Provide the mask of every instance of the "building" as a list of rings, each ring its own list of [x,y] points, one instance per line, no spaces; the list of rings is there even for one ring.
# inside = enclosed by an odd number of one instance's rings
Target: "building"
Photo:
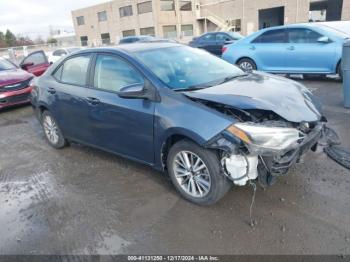
[[[113,0],[108,2],[72,11],[72,16],[77,40],[83,45],[94,46],[117,43],[121,37],[137,35],[153,35],[159,37],[176,39],[181,42],[187,42],[196,36],[208,31],[230,30],[240,32],[245,36],[262,28],[279,25],[312,21],[323,21],[350,20],[350,0],[191,0]]]

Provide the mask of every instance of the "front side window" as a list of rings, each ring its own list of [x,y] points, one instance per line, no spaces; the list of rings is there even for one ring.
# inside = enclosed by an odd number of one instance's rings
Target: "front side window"
[[[237,67],[223,60],[212,55],[205,51],[185,46],[178,46],[176,47],[171,47],[140,51],[135,54],[138,59],[162,81],[165,85],[174,90],[181,90],[203,88],[222,83],[225,79],[244,75],[243,71]]]
[[[180,9],[182,11],[192,11],[192,5],[191,1],[179,1]]]
[[[144,84],[144,80],[140,73],[136,69],[123,59],[114,56],[104,55],[98,55],[96,60],[94,80],[94,88],[117,92],[123,88],[129,86],[138,84],[142,85]]]
[[[161,11],[174,11],[175,9],[175,5],[174,0],[161,0],[160,3]]]
[[[148,35],[155,36],[155,28],[153,27],[149,27],[145,28],[140,28],[140,34],[143,35]]]
[[[147,1],[147,2],[138,3],[137,5],[138,13],[139,14],[147,13],[152,12],[152,3],[151,1]]]
[[[230,41],[232,39],[226,34],[222,33],[218,33],[217,35],[216,33],[216,41],[222,42],[226,41]]]
[[[209,33],[211,34],[207,34],[201,37],[200,40],[202,42],[213,42],[217,39],[216,38],[215,34]]]
[[[99,12],[97,13],[98,17],[98,21],[100,22],[105,21],[107,21],[107,12],[105,11],[101,11],[103,12]]]
[[[193,36],[193,25],[181,25],[181,30],[182,36]]]
[[[291,43],[297,43],[295,44],[302,43],[317,43],[319,38],[323,36],[322,35],[314,31],[309,29],[297,28],[292,28],[287,30],[288,36],[288,42]]]
[[[132,16],[133,14],[132,7],[133,6],[129,5],[127,6],[126,6],[119,8],[119,11],[120,17]]]
[[[253,43],[285,43],[286,37],[285,30],[283,29],[279,29],[275,30],[271,30],[264,33],[259,36],[253,40]]]
[[[163,26],[163,32],[164,38],[176,38],[177,36],[177,30],[175,25],[172,25],[168,26]]]
[[[89,62],[90,60],[90,56],[86,55],[82,56],[77,56],[65,61],[63,65],[61,65],[62,69],[60,68],[58,69],[54,75],[57,79],[62,81],[63,82],[74,85],[84,85],[86,84],[86,80]],[[60,76],[55,74],[60,71],[61,70]]]
[[[77,24],[78,26],[86,24],[85,23],[84,16],[80,16],[76,18],[77,22]]]

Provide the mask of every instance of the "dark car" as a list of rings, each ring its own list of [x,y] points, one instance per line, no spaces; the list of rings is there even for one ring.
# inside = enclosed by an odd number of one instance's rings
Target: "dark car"
[[[198,204],[212,204],[219,200],[230,188],[232,184],[245,185],[249,180],[258,179],[267,184],[272,183],[276,177],[285,174],[294,163],[311,148],[315,150],[325,126],[324,119],[312,94],[301,84],[284,78],[259,72],[245,73],[239,68],[204,51],[175,43],[156,43],[123,45],[113,48],[88,49],[66,57],[61,61],[49,68],[45,74],[34,81],[31,101],[37,115],[42,124],[45,136],[49,144],[56,148],[61,148],[67,145],[67,141],[74,141],[111,152],[168,172],[174,185],[184,198]]]
[[[241,34],[233,32],[209,32],[211,33],[206,33],[198,37],[196,37],[188,44],[192,47],[195,47],[203,49],[215,55],[220,56],[222,55],[222,49],[224,45],[230,44],[235,42],[243,38],[244,38]]]
[[[132,36],[124,37],[120,39],[119,44],[127,44],[143,41],[149,41],[154,39],[156,37],[146,35],[142,35],[140,36]]]

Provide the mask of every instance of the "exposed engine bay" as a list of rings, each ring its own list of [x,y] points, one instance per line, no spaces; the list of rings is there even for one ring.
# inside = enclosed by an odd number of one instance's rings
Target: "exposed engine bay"
[[[221,166],[225,175],[235,184],[241,186],[246,185],[248,181],[258,179],[263,186],[271,185],[275,182],[277,177],[286,174],[294,164],[300,162],[304,154],[309,150],[316,151],[319,141],[326,141],[321,144],[338,143],[334,137],[330,140],[327,136],[329,129],[325,126],[326,120],[323,116],[319,121],[295,123],[288,121],[271,111],[259,110],[245,110],[213,102],[195,99],[195,100],[232,118],[239,122],[220,134],[208,144],[208,147],[220,149]],[[253,129],[262,134],[256,138],[244,134],[248,134]],[[268,135],[273,138],[266,140]],[[238,134],[235,137],[232,133]]]

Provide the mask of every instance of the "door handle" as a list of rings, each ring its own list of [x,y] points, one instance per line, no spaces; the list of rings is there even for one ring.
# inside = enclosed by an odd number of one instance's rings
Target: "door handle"
[[[49,87],[47,90],[47,92],[51,94],[55,94],[56,92],[57,91],[53,88]]]
[[[86,99],[88,103],[92,105],[96,105],[100,103],[100,100],[96,98],[92,97],[87,97],[87,99]]]
[[[295,50],[295,47],[293,46],[291,46],[286,49],[290,50]]]
[[[257,49],[254,47],[256,46],[252,46],[248,49],[253,50]]]

